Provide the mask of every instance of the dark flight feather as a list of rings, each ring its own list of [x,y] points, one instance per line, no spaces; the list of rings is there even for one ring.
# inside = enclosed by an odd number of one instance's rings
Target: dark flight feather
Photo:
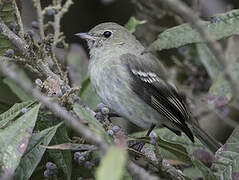
[[[186,134],[192,142],[194,142],[194,138],[192,133],[185,122],[185,121],[189,119],[190,117],[183,99],[178,93],[176,89],[172,85],[161,79],[157,73],[151,71],[149,68],[145,67],[139,63],[129,59],[126,62],[129,72],[133,79],[131,83],[132,88],[135,93],[144,101],[153,108],[158,111],[158,112]],[[168,128],[171,129],[173,128]]]

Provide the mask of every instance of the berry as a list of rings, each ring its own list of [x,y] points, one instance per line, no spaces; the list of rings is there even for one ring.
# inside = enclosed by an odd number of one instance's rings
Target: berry
[[[54,16],[52,15],[56,14],[56,10],[52,9],[48,9],[50,10],[47,10],[46,14],[49,16]]]
[[[33,30],[29,30],[25,33],[25,37],[26,37],[28,36],[33,37],[35,33],[34,32]]]
[[[13,49],[9,49],[4,52],[4,56],[9,57],[13,57],[14,55],[14,50]]]
[[[51,175],[50,174],[49,170],[45,170],[44,173],[44,177],[46,178],[50,178]]]
[[[14,22],[10,22],[9,25],[9,29],[13,31],[15,28],[16,24]]]
[[[35,84],[38,86],[41,86],[42,84],[41,78],[40,80],[39,78],[35,80]]]
[[[57,91],[59,92],[56,92],[57,97],[59,98],[63,97],[61,96],[63,95],[61,91]]]
[[[51,44],[46,44],[45,46],[45,50],[48,52],[51,51],[52,47]]]
[[[32,21],[31,26],[32,24],[32,28],[38,29],[38,22],[36,21]]]
[[[75,152],[74,155],[74,160],[78,160],[81,155],[81,153],[79,152]]]
[[[103,107],[101,110],[102,114],[105,115],[109,113],[109,109],[107,107]]]
[[[53,163],[51,162],[47,162],[46,164],[46,168],[50,170],[56,170],[57,166]]]
[[[101,123],[103,123],[104,119],[104,118],[101,112],[97,112],[95,115],[95,118]]]
[[[112,127],[112,129],[116,134],[120,129],[120,127],[116,125]]]
[[[100,110],[106,106],[102,103],[100,103],[97,105],[97,109]]]
[[[85,162],[86,158],[86,153],[76,152],[74,154],[74,160],[79,164],[83,164],[81,163]]]
[[[47,95],[47,97],[52,97],[53,96],[52,93],[49,92]]]
[[[30,108],[22,108],[21,110],[22,114],[24,114],[30,110],[32,108],[28,107]]]
[[[157,136],[157,135],[153,130],[149,135],[150,138],[154,138],[154,140]]]
[[[115,135],[114,134],[114,131],[110,129],[110,130],[107,131],[107,133],[111,136]]]

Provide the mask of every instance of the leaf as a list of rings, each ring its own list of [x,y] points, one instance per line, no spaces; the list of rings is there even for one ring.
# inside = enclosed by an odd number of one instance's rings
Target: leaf
[[[136,27],[139,25],[144,24],[148,21],[144,20],[140,21],[142,20],[138,20],[133,16],[132,16],[125,25],[125,28],[128,29],[129,32],[134,33],[136,31]]]
[[[26,151],[23,156],[20,162],[20,164],[16,170],[14,177],[15,180],[22,180],[29,179],[31,176],[33,172],[41,160],[42,157],[45,152],[46,149],[42,147],[42,145],[47,146],[50,142],[55,134],[58,127],[63,123],[61,123],[57,125],[43,130],[43,131],[37,133],[33,133]]]
[[[16,22],[15,11],[15,10],[14,6],[13,1],[0,1],[0,19],[2,19],[4,23],[6,23],[8,26],[10,23],[11,22]],[[6,37],[4,37],[0,32],[0,55],[2,55],[7,49],[11,48],[12,45],[11,44]]]
[[[215,80],[218,76],[218,75],[221,71],[221,69],[217,63],[216,62],[214,58],[206,45],[202,43],[197,43],[199,44],[196,44],[197,51],[199,56],[199,58],[201,62],[207,71],[207,72],[212,80]]]
[[[127,158],[126,152],[123,148],[119,148],[114,146],[112,146],[107,152],[104,157],[103,157],[97,170],[96,171],[96,180],[120,180],[123,178],[125,170],[126,160],[126,156]]]
[[[96,106],[101,102],[93,88],[90,82],[90,80],[88,76],[83,82],[81,86],[82,87],[79,95],[82,101],[83,102],[89,106],[90,108],[95,109],[96,109]]]
[[[239,171],[239,140],[238,142],[239,134],[239,127],[236,127],[231,135],[224,145],[216,152],[215,157],[215,161],[212,166],[216,171],[217,173],[216,175],[221,179],[225,180],[238,179]]]
[[[48,158],[57,165],[58,171],[58,176],[64,177],[64,179],[69,179],[71,178],[72,164],[72,159],[71,152],[68,150],[64,150],[64,151],[56,149],[52,149],[47,151]],[[38,119],[39,119],[37,125],[36,124],[36,129],[41,130],[46,128],[50,126],[54,126],[59,123],[63,121],[52,114],[41,114]],[[62,143],[68,142],[69,138],[66,125],[64,123],[62,126],[58,128],[56,133],[54,137],[52,139],[50,143],[50,145],[54,145]]]
[[[30,137],[31,137],[33,128],[34,128],[40,106],[40,105],[41,104],[37,105],[29,111],[20,117],[7,127],[1,130],[0,131],[0,165],[1,163],[0,169],[4,172],[12,172],[16,169],[20,162],[20,160],[24,153],[28,144]]]
[[[216,78],[209,90],[209,94],[210,93],[214,95],[219,97],[221,96],[225,97],[229,102],[232,98],[232,96],[231,89],[229,83],[225,80],[224,79],[222,73],[220,73]],[[230,71],[234,79],[239,79],[239,59],[233,63],[230,63],[229,66]]]
[[[156,144],[161,147],[175,155],[177,158],[183,162],[190,164],[191,164],[191,159],[188,154],[185,147],[182,146],[182,145],[169,142],[165,141],[159,137],[157,138],[157,142]]]
[[[33,104],[35,102],[33,101],[26,101],[28,102],[18,103],[17,103],[14,105],[7,111],[1,114],[0,115],[0,129],[5,127],[8,123],[12,121],[23,112],[20,111],[24,108],[27,108]]]
[[[194,165],[195,166],[201,171],[203,175],[203,179],[208,180],[217,180],[216,176],[213,174],[213,172],[200,161],[194,158],[192,158],[192,161]]]
[[[165,49],[177,48],[188,44],[197,43],[201,43],[202,41],[199,34],[196,29],[193,29],[190,24],[186,23],[166,30],[159,35],[156,41],[155,41],[149,46],[148,50],[151,51],[159,51]],[[210,21],[203,21],[204,27],[206,31],[210,34],[210,36],[216,40],[218,40],[239,34],[239,10],[233,10],[226,13],[218,14],[213,17],[212,17]]]
[[[20,87],[13,81],[9,78],[5,78],[3,81],[4,83],[8,85],[12,92],[14,92],[20,100],[25,101],[33,100],[33,99],[29,94]],[[30,81],[26,75],[23,76],[25,81]],[[21,70],[22,74],[24,74],[23,70],[22,72]]]
[[[154,129],[153,132],[155,132],[162,140],[173,143],[178,144],[179,144],[185,147],[188,153],[188,154],[192,154],[195,150],[199,148],[207,150],[206,149],[202,144],[196,137],[194,143],[192,142],[191,141],[188,137],[183,134],[181,135],[183,136],[178,136],[174,133],[166,128],[161,128],[159,129]],[[177,157],[173,156],[172,156],[171,152],[170,154],[166,151],[165,150],[161,150],[160,153],[161,156],[165,158],[172,158],[177,159]],[[133,137],[144,137],[146,133],[146,131],[142,131],[144,132],[140,132],[132,134]]]
[[[19,101],[19,100],[14,93],[11,92],[11,91],[8,87],[3,81],[3,77],[1,77],[1,71],[0,74],[0,113],[7,111],[9,108],[17,102]]]
[[[85,51],[81,46],[73,44],[70,48],[70,51],[67,58],[68,68],[70,79],[73,87],[81,86],[85,78],[86,80],[87,75],[88,65],[88,59],[87,55]]]
[[[112,144],[112,140],[109,136],[104,129],[102,125],[96,118],[91,115],[83,108],[78,104],[74,104],[73,110],[77,115],[78,116],[81,118],[87,120],[89,124],[89,128],[97,135],[101,136],[106,142],[110,144],[111,142]]]
[[[57,167],[63,171],[65,178],[63,179],[67,179],[69,180],[71,179],[72,163],[72,156],[70,151],[68,150],[64,150],[52,149],[48,151],[47,150],[50,159],[54,160],[53,161],[57,166]],[[53,138],[51,142],[51,145],[54,144],[64,143],[68,141],[69,137],[67,132],[66,125],[64,125],[59,128],[58,129],[55,136]]]

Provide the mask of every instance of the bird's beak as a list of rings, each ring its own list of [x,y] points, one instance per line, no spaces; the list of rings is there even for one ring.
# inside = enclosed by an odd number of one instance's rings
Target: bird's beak
[[[76,33],[75,35],[83,39],[88,40],[96,40],[94,39],[96,38],[91,35],[87,33]]]

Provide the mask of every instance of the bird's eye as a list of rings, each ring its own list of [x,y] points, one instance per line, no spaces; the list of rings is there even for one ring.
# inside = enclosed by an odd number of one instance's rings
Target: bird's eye
[[[109,38],[111,36],[112,32],[110,31],[105,31],[103,34],[105,38]]]

